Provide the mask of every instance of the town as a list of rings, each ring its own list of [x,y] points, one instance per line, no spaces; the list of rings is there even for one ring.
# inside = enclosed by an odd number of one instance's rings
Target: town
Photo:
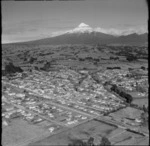
[[[98,71],[91,73],[87,71],[83,70],[77,71],[65,68],[63,68],[58,71],[49,71],[49,72],[33,70],[31,72],[25,71],[22,73],[16,73],[12,76],[3,76],[2,81],[2,121],[3,126],[7,128],[12,126],[13,121],[22,120],[27,122],[21,126],[34,125],[40,127],[40,134],[35,136],[34,140],[38,139],[38,137],[46,137],[58,133],[67,129],[75,127],[84,123],[89,122],[94,120],[102,122],[116,126],[119,128],[137,132],[138,133],[143,136],[148,136],[148,128],[145,128],[145,123],[143,127],[142,125],[148,120],[148,108],[136,102],[132,104],[126,100],[111,89],[114,84],[119,88],[129,93],[135,92],[136,91],[141,98],[148,97],[148,81],[145,74],[140,74],[140,78],[135,77],[137,76],[132,77],[133,72],[129,71],[114,69],[116,70],[106,70],[102,69]],[[135,114],[131,117],[122,115],[117,113],[124,110]],[[17,144],[24,145],[28,144],[30,140],[23,141]],[[142,91],[138,89],[141,84],[145,87]],[[144,112],[143,106],[147,110]],[[36,131],[37,127],[32,130]],[[131,93],[134,102],[134,97]]]

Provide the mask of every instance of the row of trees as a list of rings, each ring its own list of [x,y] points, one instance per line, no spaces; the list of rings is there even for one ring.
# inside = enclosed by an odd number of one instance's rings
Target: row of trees
[[[143,112],[141,115],[142,122],[142,126],[148,126],[149,129],[149,116],[148,112]]]
[[[142,66],[141,67],[142,70],[146,70],[146,67]]]
[[[142,108],[145,113],[148,112],[149,112],[149,104],[147,107],[144,105],[143,104],[143,108]]]
[[[32,64],[34,63],[35,60],[36,62],[37,58],[32,57],[29,59],[29,63]]]
[[[119,60],[119,57],[112,57],[111,55],[110,60]]]
[[[121,67],[107,67],[107,69],[121,69]]]
[[[130,62],[131,61],[136,61],[138,58],[136,56],[132,55],[130,56],[128,56],[127,55],[126,60]]]
[[[111,90],[112,91],[116,92],[117,94],[124,98],[125,98],[127,103],[131,103],[133,99],[132,96],[121,90],[115,85],[112,85]]]
[[[81,140],[74,140],[73,143],[67,145],[70,146],[111,146],[111,142],[107,139],[109,138],[103,137],[102,136],[101,143],[99,145],[95,145],[94,142],[94,138],[92,137],[90,137],[87,142],[85,142]]]
[[[99,62],[101,60],[98,58],[87,57],[85,58],[79,58],[79,61],[83,61],[87,60],[91,61],[90,60]]]
[[[51,63],[50,62],[46,62],[43,67],[40,68],[40,69],[45,71],[49,71],[49,70],[51,67]]]

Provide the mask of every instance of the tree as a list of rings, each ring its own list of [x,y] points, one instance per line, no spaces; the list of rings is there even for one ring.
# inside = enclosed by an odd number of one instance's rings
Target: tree
[[[2,70],[2,76],[5,76],[6,72],[5,74],[5,70]]]
[[[141,69],[145,70],[147,69],[143,66],[141,66]]]
[[[114,58],[117,60],[119,60],[119,57]]]
[[[129,71],[135,70],[132,68],[128,68]]]
[[[30,64],[31,62],[31,64],[37,59],[35,58],[31,57],[29,61]]]
[[[23,71],[20,67],[14,66],[12,62],[9,62],[5,67],[5,73],[8,74],[12,74],[18,72],[23,72]]]
[[[149,128],[149,114],[148,116],[148,120],[147,118],[148,126],[148,130]]]
[[[6,91],[6,86],[3,86],[3,90]]]
[[[93,141],[94,143],[94,138],[92,137],[91,136],[88,140],[87,144],[89,145],[87,146],[93,146],[94,145]]]
[[[114,59],[114,57],[110,56],[110,60]]]
[[[133,99],[131,95],[127,94],[125,96],[127,103],[131,103]]]
[[[111,67],[107,67],[107,69],[114,69]]]
[[[29,93],[26,89],[22,92],[25,94],[29,94]]]
[[[115,93],[117,86],[113,84],[111,88],[111,91],[114,91]]]
[[[141,114],[142,124],[144,126],[148,125],[148,113],[146,112],[145,114],[145,112]]]
[[[121,92],[117,87],[116,85],[115,91],[117,94],[121,94],[119,93]]]
[[[137,60],[137,57],[133,55],[129,56],[128,57],[127,55],[126,60],[130,61],[134,61]]]
[[[39,69],[36,65],[35,68],[34,66],[35,70],[39,70]]]
[[[109,138],[103,137],[102,138],[100,146],[111,146],[111,144],[109,140],[107,139]]]
[[[45,71],[48,71],[51,66],[51,63],[50,62],[46,62],[44,65],[43,69],[42,67],[41,69]]]
[[[110,81],[107,81],[102,85],[106,86],[110,84]]]
[[[22,73],[22,79],[26,78],[27,77],[28,77],[27,73]]]
[[[143,104],[143,110],[144,112],[148,112],[148,107],[146,108],[145,104],[144,106]]]
[[[122,90],[119,95],[122,97],[124,97],[124,92]]]
[[[115,67],[112,69],[121,69],[121,67]]]
[[[72,144],[68,144],[68,146],[86,146],[86,144],[81,140],[74,140]]]

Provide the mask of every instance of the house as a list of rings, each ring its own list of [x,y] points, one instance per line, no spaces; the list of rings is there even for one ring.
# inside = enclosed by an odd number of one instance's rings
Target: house
[[[14,109],[14,107],[9,106],[11,107],[6,107],[6,111],[10,111]]]
[[[140,123],[142,122],[142,119],[137,118],[136,117],[135,122]]]
[[[23,98],[25,97],[25,94],[19,93],[15,95],[16,97]]]
[[[55,128],[54,127],[50,127],[48,130],[52,133],[53,132]]]
[[[9,125],[7,121],[3,120],[2,124],[5,126],[8,126]]]
[[[17,112],[13,113],[10,115],[10,117],[11,119],[18,118],[22,116],[21,113]]]

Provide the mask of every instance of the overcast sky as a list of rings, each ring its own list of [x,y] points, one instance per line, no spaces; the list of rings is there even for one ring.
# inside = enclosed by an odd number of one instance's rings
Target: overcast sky
[[[60,31],[64,31],[72,29],[76,27],[81,23],[85,23],[94,28],[96,27],[109,28],[125,29],[136,27],[136,28],[141,27],[147,27],[148,11],[147,4],[145,0],[91,0],[86,1],[29,1],[3,1],[2,4],[2,43],[25,41],[48,37],[52,35],[55,32]]]

